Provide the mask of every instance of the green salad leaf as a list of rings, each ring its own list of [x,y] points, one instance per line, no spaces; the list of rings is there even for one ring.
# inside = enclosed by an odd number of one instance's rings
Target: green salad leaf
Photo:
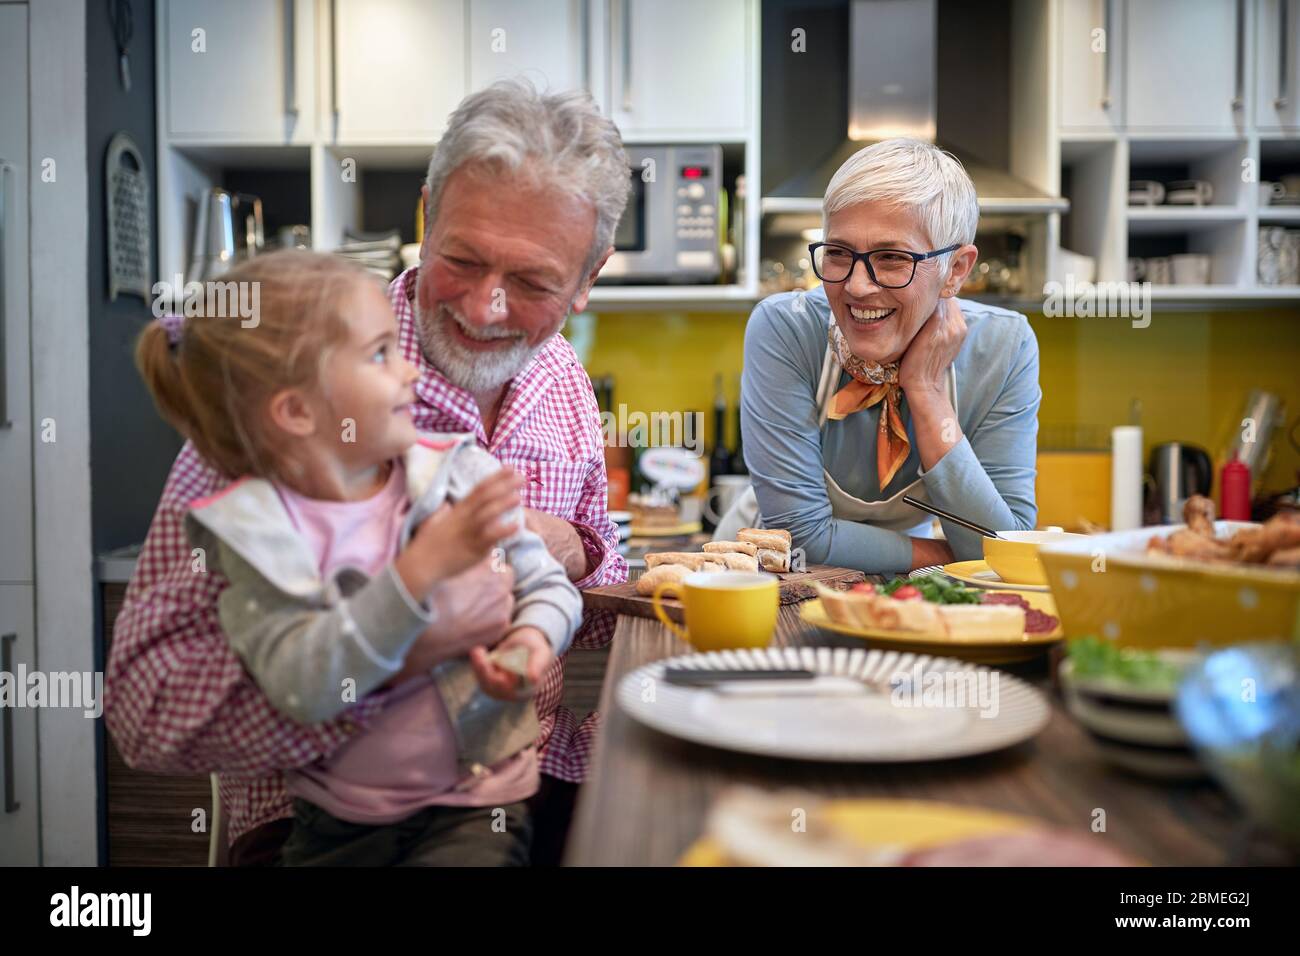
[[[1150,652],[1117,646],[1094,635],[1069,640],[1068,646],[1069,659],[1073,662],[1075,675],[1079,677],[1110,678],[1135,686],[1152,689],[1173,688],[1182,676],[1181,667]]]
[[[899,577],[877,587],[879,593],[892,596],[898,589],[906,585],[916,586],[926,601],[942,604],[981,604],[981,596],[979,591],[968,588],[939,572],[934,572],[930,574],[911,579]]]

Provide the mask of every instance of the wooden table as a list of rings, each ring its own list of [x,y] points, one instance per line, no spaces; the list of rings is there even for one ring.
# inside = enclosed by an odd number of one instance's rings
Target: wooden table
[[[745,783],[771,790],[794,786],[826,796],[929,799],[1032,816],[1083,834],[1090,833],[1095,810],[1105,810],[1106,831],[1117,848],[1154,865],[1284,864],[1296,862],[1283,849],[1254,833],[1226,795],[1211,783],[1167,784],[1130,776],[1106,764],[1082,729],[1068,716],[1049,679],[1047,661],[1009,669],[1049,695],[1052,713],[1048,724],[1036,739],[996,754],[923,764],[851,765],[784,760],[745,755],[698,745],[660,734],[633,721],[613,703],[614,689],[625,674],[649,662],[691,651],[657,621],[620,615],[599,705],[604,723],[592,770],[582,788],[565,858],[570,865],[672,865],[701,833],[711,800],[728,784]],[[775,643],[784,646],[827,644],[863,646],[857,639],[811,629],[799,621],[797,605],[781,608]]]

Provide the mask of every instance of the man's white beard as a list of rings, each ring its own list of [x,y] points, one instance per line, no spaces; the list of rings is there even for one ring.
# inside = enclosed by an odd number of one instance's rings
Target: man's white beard
[[[446,323],[456,323],[465,331],[470,327],[446,305],[440,305],[431,313],[418,305],[416,310],[421,350],[426,360],[443,374],[452,383],[472,393],[486,392],[500,387],[517,375],[544,345],[531,346],[521,333],[491,330],[473,330],[477,337],[515,339],[510,345],[487,352],[470,349],[455,339]]]

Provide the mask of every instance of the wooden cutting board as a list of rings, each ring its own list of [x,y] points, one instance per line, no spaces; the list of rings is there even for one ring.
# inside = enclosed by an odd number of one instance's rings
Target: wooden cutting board
[[[814,565],[801,572],[790,572],[773,575],[780,580],[779,591],[781,605],[795,604],[813,597],[815,593],[811,583],[815,581],[827,585],[856,583],[865,580],[864,572],[840,567]],[[654,619],[655,615],[651,598],[637,593],[633,581],[620,584],[584,590],[584,605],[587,610],[604,610]],[[683,619],[682,603],[674,599],[665,598],[662,603],[671,618],[680,624]]]

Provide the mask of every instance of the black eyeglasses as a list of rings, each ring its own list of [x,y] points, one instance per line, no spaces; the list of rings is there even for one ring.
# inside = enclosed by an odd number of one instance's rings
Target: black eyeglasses
[[[873,283],[883,288],[897,289],[908,286],[913,280],[918,263],[959,249],[960,243],[925,253],[920,253],[896,249],[879,249],[860,253],[846,246],[818,241],[808,246],[815,274],[825,283],[842,283],[850,277],[859,260],[864,262],[867,272]]]

